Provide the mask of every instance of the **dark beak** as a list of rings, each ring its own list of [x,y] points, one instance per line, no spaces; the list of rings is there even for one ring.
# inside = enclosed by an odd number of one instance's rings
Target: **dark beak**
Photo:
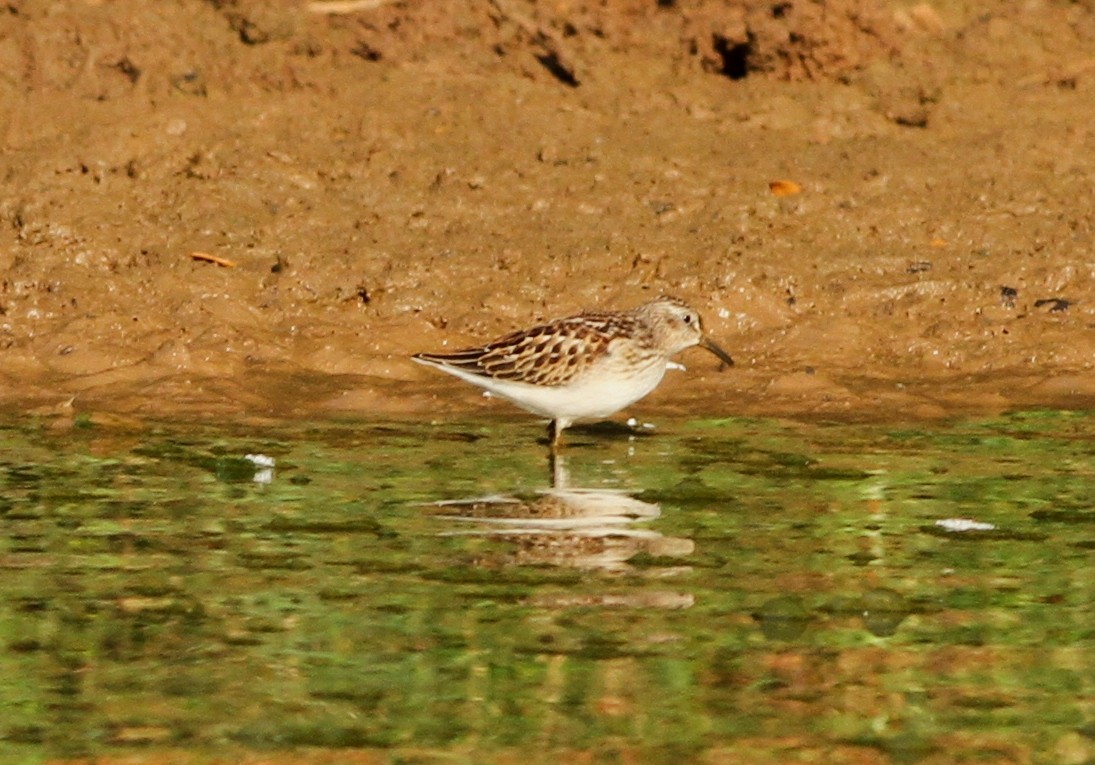
[[[707,337],[702,337],[698,345],[704,348],[714,354],[722,361],[725,366],[733,366],[735,361],[721,348]]]

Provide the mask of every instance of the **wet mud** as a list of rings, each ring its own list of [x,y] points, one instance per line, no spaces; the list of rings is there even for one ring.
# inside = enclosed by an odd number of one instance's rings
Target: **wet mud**
[[[523,325],[587,308],[630,307],[658,293],[676,294],[701,309],[709,332],[739,363],[725,373],[698,351],[636,413],[763,414],[852,418],[934,417],[1035,406],[1088,407],[1095,403],[1095,57],[1095,3],[1040,0],[1032,2],[703,2],[541,3],[464,0],[459,3],[190,0],[174,3],[10,1],[0,12],[0,407],[69,419],[81,413],[174,417],[423,416],[507,407],[409,362],[409,354],[488,339]]]

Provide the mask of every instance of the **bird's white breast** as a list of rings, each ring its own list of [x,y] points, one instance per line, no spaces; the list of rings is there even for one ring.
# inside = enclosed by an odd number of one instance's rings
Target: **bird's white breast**
[[[640,368],[620,371],[611,366],[598,366],[567,385],[546,387],[504,380],[475,380],[477,384],[529,411],[553,419],[576,420],[608,417],[653,391],[663,378],[666,368],[665,359],[655,359],[653,363],[647,364]]]

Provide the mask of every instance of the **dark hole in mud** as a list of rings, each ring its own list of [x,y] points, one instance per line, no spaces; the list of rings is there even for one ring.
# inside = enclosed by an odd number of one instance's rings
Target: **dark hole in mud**
[[[752,42],[736,43],[720,35],[714,35],[714,50],[721,60],[721,65],[718,72],[733,80],[739,80],[745,78],[749,73],[748,61],[752,48]]]
[[[537,60],[557,79],[562,83],[571,87],[577,87],[579,83],[573,72],[561,63],[557,56],[553,54],[537,55]]]

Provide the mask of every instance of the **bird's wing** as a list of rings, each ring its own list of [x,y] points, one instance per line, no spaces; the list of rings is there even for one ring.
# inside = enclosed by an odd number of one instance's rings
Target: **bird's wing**
[[[558,386],[566,384],[582,374],[608,352],[611,341],[631,329],[629,317],[616,314],[583,314],[515,332],[481,347],[462,350],[446,354],[418,354],[415,358],[444,367],[457,369],[479,376],[543,386]]]

